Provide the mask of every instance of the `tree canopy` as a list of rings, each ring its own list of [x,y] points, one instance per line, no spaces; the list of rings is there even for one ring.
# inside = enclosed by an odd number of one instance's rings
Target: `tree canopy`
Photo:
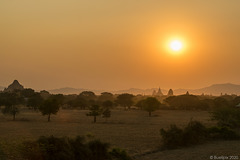
[[[131,94],[126,93],[122,94],[121,93],[118,97],[117,95],[117,99],[116,102],[120,105],[124,107],[128,107],[129,108],[132,104],[133,106],[133,100],[132,100],[134,96]]]
[[[60,107],[59,103],[56,99],[50,98],[46,100],[45,100],[41,106],[39,108],[40,112],[41,110],[42,115],[48,115],[48,121],[49,123],[50,119],[51,114],[57,114],[57,111],[58,113]]]
[[[148,113],[149,111],[149,116],[151,116],[151,113],[156,110],[159,109],[161,103],[155,98],[153,97],[149,97],[147,98],[141,101],[143,102],[139,103],[142,105],[143,109],[147,111]]]

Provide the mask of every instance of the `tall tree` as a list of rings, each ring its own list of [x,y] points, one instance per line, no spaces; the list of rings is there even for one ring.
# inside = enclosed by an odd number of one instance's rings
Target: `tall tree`
[[[107,122],[107,118],[112,117],[111,116],[111,112],[110,108],[104,108],[102,114],[102,115],[104,119],[105,117]]]
[[[90,91],[84,91],[78,95],[79,100],[80,99],[84,99],[86,103],[87,106],[85,107],[89,107],[95,104],[96,104],[97,97],[94,92]]]
[[[102,92],[100,96],[99,95],[98,100],[102,102],[107,101],[113,101],[114,99],[113,94],[109,92]]]
[[[48,117],[48,122],[50,122],[50,120],[51,114],[55,114],[56,115],[59,110],[60,106],[59,102],[58,101],[58,100],[52,98],[48,98],[50,99],[45,100],[41,106],[39,108],[40,112],[41,110],[42,115],[47,115]]]
[[[142,104],[144,111],[145,109],[148,113],[149,111],[149,116],[151,116],[151,113],[156,110],[159,109],[161,103],[155,98],[153,97],[148,97],[147,99],[143,100]]]
[[[19,108],[17,107],[21,104],[24,104],[24,98],[18,94],[14,92],[4,92],[0,94],[0,107],[1,105],[6,106],[2,109],[2,113],[5,114],[11,115],[13,116],[13,120],[15,120],[16,114],[20,113],[19,112]]]
[[[111,110],[110,110],[113,106],[113,102],[109,100],[105,101],[102,103],[103,110],[102,115],[104,119],[105,117],[107,122],[107,118],[111,117]]]
[[[39,93],[35,93],[35,94],[28,98],[27,103],[27,105],[28,107],[33,109],[36,110],[42,105],[43,101],[44,101],[42,97]]]
[[[86,114],[88,115],[86,116],[93,116],[94,118],[94,123],[96,123],[96,117],[100,115],[101,115],[101,110],[99,105],[93,105],[89,108],[90,112]]]
[[[126,108],[128,107],[129,109],[132,104],[133,106],[133,100],[132,100],[134,96],[131,94],[125,93],[123,94],[119,94],[121,95],[117,96],[117,98],[116,102],[120,105]]]
[[[33,89],[29,88],[21,90],[20,91],[21,95],[25,97],[26,98],[27,98],[31,97],[35,95],[35,91]]]
[[[79,96],[77,96],[77,97],[71,100],[67,101],[67,104],[74,108],[86,109],[87,106],[88,108],[88,104],[87,100]]]
[[[90,91],[84,91],[80,93],[79,96],[85,98],[87,100],[96,100],[97,97],[94,92]]]

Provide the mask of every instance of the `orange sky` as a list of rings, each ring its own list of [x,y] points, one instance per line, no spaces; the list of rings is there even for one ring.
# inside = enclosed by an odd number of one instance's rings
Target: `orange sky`
[[[69,86],[77,88],[102,89],[110,90],[132,88],[150,88],[159,86],[163,88],[197,88],[206,86],[216,83],[223,83],[228,82],[240,84],[239,64],[240,56],[240,47],[239,43],[240,33],[240,1],[234,0],[180,0],[130,0],[67,0],[0,0],[0,75],[0,86],[6,86],[17,78],[24,86],[36,89],[51,89]],[[169,38],[177,36],[184,40],[187,48],[180,54],[174,56],[167,51],[165,45]]]

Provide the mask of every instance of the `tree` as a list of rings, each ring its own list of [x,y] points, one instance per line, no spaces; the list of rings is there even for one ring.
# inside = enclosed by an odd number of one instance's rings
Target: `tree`
[[[107,101],[113,101],[114,99],[113,94],[108,92],[105,92],[101,93],[101,94],[98,98],[98,100],[102,102]]]
[[[43,102],[43,98],[42,97],[39,93],[35,93],[34,95],[29,98],[28,97],[27,106],[29,107],[35,110],[36,110],[41,106]]]
[[[57,100],[58,104],[61,105],[62,105],[64,101],[64,97],[65,98],[63,94],[53,94],[55,95],[51,95],[50,98],[53,99]]]
[[[216,109],[212,112],[210,112],[212,119],[212,120],[216,120],[219,126],[234,128],[240,128],[240,110],[238,108],[225,106],[226,107],[222,107],[214,108]]]
[[[193,109],[199,109],[203,107],[201,106],[205,104],[202,104],[198,97],[194,95],[181,95],[179,96],[171,96],[165,99],[165,103],[166,101],[170,106],[171,107],[177,109],[184,109],[188,110]],[[203,108],[205,108],[204,106]]]
[[[48,115],[48,122],[50,122],[50,118],[51,114],[55,114],[56,115],[59,110],[60,106],[58,101],[56,99],[50,98],[46,100],[45,100],[41,106],[39,108],[40,112],[41,110],[42,115]]]
[[[122,94],[118,96],[117,95],[117,99],[116,102],[120,105],[126,108],[127,106],[129,109],[132,104],[133,106],[133,100],[132,100],[134,96],[131,94],[126,93]]]
[[[4,106],[6,107],[2,109],[2,113],[4,114],[8,114],[13,116],[13,121],[15,121],[16,114],[20,113],[19,112],[19,110],[18,106],[14,105],[9,105],[11,106]]]
[[[240,102],[240,96],[238,96],[234,98],[233,103],[234,106],[238,105]]]
[[[109,100],[105,101],[102,103],[102,105],[105,109],[106,108],[112,108],[113,106],[113,102]]]
[[[80,109],[86,109],[84,108],[88,107],[88,102],[86,101],[87,100],[79,96],[76,97],[76,98],[67,102],[67,104],[71,105],[70,106],[75,108],[80,107]]]
[[[219,108],[222,107],[230,107],[231,105],[229,101],[222,97],[218,97],[214,99],[215,106]]]
[[[149,112],[149,117],[150,117],[152,112],[158,109],[159,109],[161,103],[155,98],[153,97],[149,97],[143,101],[142,106],[143,104],[143,109]]]
[[[84,106],[84,108],[87,107],[89,107],[95,104],[97,99],[97,97],[94,92],[90,91],[84,91],[78,95],[79,100],[80,99],[84,99],[85,103],[86,101],[86,106]]]
[[[83,91],[83,92],[79,94],[79,96],[85,98],[87,100],[96,100],[97,97],[96,96],[94,92],[90,91]]]
[[[100,115],[101,114],[101,110],[99,105],[93,105],[89,108],[90,112],[86,114],[88,115],[86,116],[93,116],[94,118],[94,123],[96,123],[96,117]]]
[[[107,122],[107,118],[111,117],[111,110],[109,108],[105,108],[102,113],[104,119],[105,117],[106,119]]]
[[[143,108],[143,104],[145,100],[143,99],[141,100],[139,100],[135,105],[142,110]]]
[[[27,98],[28,98],[35,95],[35,91],[33,89],[29,88],[21,90],[20,91],[21,95]]]
[[[18,94],[14,92],[3,92],[5,93],[1,93],[0,98],[0,107],[1,105],[6,106],[2,109],[2,113],[4,114],[8,114],[13,116],[13,120],[15,120],[16,114],[20,113],[19,112],[19,108],[18,107],[19,105],[24,103],[24,101],[23,97],[22,97]]]
[[[113,107],[113,102],[109,100],[105,101],[102,103],[103,110],[102,115],[103,118],[106,118],[106,122],[108,117],[109,118],[111,115],[111,110],[109,109]]]

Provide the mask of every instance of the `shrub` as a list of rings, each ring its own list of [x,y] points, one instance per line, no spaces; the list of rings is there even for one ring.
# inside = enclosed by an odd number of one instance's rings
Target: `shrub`
[[[205,126],[199,122],[197,121],[190,121],[187,126],[184,130],[183,135],[183,141],[185,145],[199,144],[206,140],[207,136],[207,130]]]
[[[85,159],[87,160],[88,159],[88,155],[90,155],[90,152],[89,147],[88,149],[84,143],[85,141],[84,137],[77,136],[75,139],[69,139],[69,144],[70,142],[71,149],[74,155],[74,158],[77,160],[77,159],[82,160],[82,159],[85,160]]]
[[[164,148],[168,148],[171,149],[176,148],[183,145],[183,130],[179,128],[175,125],[171,125],[169,129],[167,130],[162,129],[161,128],[160,133],[162,137],[163,146]]]
[[[183,129],[178,128],[176,125],[171,125],[169,129],[167,130],[161,129],[160,131],[161,137],[162,135],[163,148],[170,149],[172,149],[180,147],[193,145],[200,144],[207,140],[214,140],[218,139],[229,140],[233,140],[240,139],[240,136],[233,130],[227,127],[216,127],[206,128],[204,125],[197,121],[190,121],[187,126]]]
[[[53,160],[51,159],[58,160],[73,159],[73,157],[74,157],[70,146],[68,142],[68,139],[64,138],[56,138],[52,136],[48,137],[40,137],[38,141],[41,152],[44,159],[45,160]]]
[[[131,160],[131,157],[128,156],[125,150],[124,150],[117,148],[113,148],[111,152],[110,153],[110,154],[114,160]]]
[[[211,113],[212,120],[216,120],[219,126],[223,126],[232,128],[236,128],[240,127],[240,110],[236,108],[230,107],[222,107],[224,108],[219,108],[212,112]]]
[[[35,141],[34,142],[30,141],[25,141],[27,142],[23,142],[21,150],[21,152],[23,156],[23,158],[25,158],[29,160],[44,160],[43,157],[42,153],[40,149],[39,143]]]
[[[102,143],[102,142],[98,140],[94,140],[92,141],[91,141],[87,144],[89,149],[90,149],[91,152],[89,156],[91,160],[106,160],[110,159],[109,153],[108,152],[109,144],[107,143]]]
[[[74,139],[64,138],[58,138],[51,136],[49,137],[41,137],[36,141],[30,142],[25,142],[23,143],[22,152],[23,158],[31,160],[110,160],[114,159],[121,160],[130,160],[130,158],[126,153],[125,151],[118,149],[120,150],[113,150],[109,153],[109,145],[108,143],[104,143],[98,140],[93,140],[86,142],[84,138],[79,136]]]
[[[208,134],[209,138],[214,140],[217,139],[232,140],[238,139],[240,138],[238,134],[233,130],[227,127],[215,127],[217,126],[209,128],[208,129]]]

